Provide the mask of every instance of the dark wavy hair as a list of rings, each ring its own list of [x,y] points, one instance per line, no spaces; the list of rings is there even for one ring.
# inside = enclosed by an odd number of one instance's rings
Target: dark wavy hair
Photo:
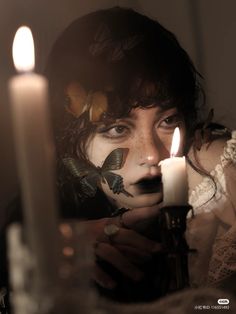
[[[95,132],[97,127],[83,117],[75,117],[64,110],[66,101],[64,91],[68,83],[72,81],[78,81],[88,91],[101,91],[106,94],[108,101],[108,112],[114,119],[124,116],[134,107],[148,108],[155,106],[162,106],[166,108],[177,107],[179,112],[183,114],[186,126],[188,139],[192,137],[194,128],[198,121],[199,109],[204,102],[200,104],[199,99],[204,99],[200,82],[201,78],[185,50],[181,47],[174,35],[157,22],[130,9],[116,7],[110,9],[93,12],[76,20],[62,33],[53,46],[49,58],[46,70],[46,74],[49,80],[50,94],[53,122],[60,156],[75,156],[86,159],[85,150],[86,141],[91,134]]]

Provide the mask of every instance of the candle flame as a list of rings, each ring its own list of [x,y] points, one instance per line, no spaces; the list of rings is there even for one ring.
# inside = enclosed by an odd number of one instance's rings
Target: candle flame
[[[174,131],[173,138],[172,137],[172,142],[170,154],[170,157],[172,157],[176,156],[179,149],[180,141],[180,131],[178,127],[176,127]]]
[[[20,71],[30,71],[34,69],[35,61],[34,43],[32,33],[30,29],[26,26],[21,26],[17,31],[14,38],[12,49],[12,53],[14,64],[17,70]]]

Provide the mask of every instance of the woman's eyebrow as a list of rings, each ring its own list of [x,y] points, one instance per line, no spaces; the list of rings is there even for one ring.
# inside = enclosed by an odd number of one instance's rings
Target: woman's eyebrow
[[[174,113],[178,113],[178,111],[177,107],[173,106],[169,107],[163,106],[156,106],[157,109],[155,113],[154,113],[157,117],[161,115],[162,115],[167,112],[172,113],[172,112]],[[125,117],[118,120],[122,120],[125,119],[136,120],[137,118],[136,113],[134,110],[132,113],[132,111]],[[150,108],[144,108],[144,110],[148,110]]]
[[[131,125],[135,124],[134,123],[134,120],[136,120],[136,118],[129,117],[125,116],[125,117],[118,118],[113,120],[114,121],[109,121],[109,123],[103,122],[99,127],[98,125],[98,129],[103,129],[104,127],[107,128],[107,127],[115,125],[119,123],[125,123]]]
[[[169,113],[176,112],[177,114],[178,110],[177,107],[173,107],[175,106],[171,107],[168,107],[170,108],[164,107],[162,107],[159,113],[160,113],[171,112]]]
[[[137,117],[134,115],[135,116],[131,115],[129,116],[122,117],[116,120],[115,123],[119,123],[123,122],[129,124],[133,124],[134,121],[137,120]]]

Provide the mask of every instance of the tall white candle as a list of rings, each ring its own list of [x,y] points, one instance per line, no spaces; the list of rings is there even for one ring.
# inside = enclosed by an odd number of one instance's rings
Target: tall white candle
[[[188,186],[185,157],[175,157],[178,151],[180,142],[180,133],[179,128],[176,128],[174,132],[171,149],[170,157],[160,162],[161,168],[163,187],[163,206],[169,206],[176,205],[174,206],[184,205],[188,205]]]
[[[9,85],[10,100],[11,100],[18,168],[23,205],[23,212],[26,229],[26,238],[36,263],[35,271],[35,289],[42,290],[54,284],[57,277],[58,249],[57,222],[58,224],[55,191],[55,185],[54,152],[49,120],[47,97],[47,82],[45,78],[31,72],[34,67],[34,47],[33,38],[30,29],[26,27],[21,27],[17,32],[13,44],[13,57],[16,68],[23,73],[11,78]]]

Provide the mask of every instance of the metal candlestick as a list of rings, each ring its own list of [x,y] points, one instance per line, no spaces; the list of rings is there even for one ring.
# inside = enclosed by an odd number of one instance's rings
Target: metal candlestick
[[[186,221],[187,213],[193,208],[189,205],[185,206],[168,206],[161,208],[160,212],[159,221],[159,225],[160,239],[166,251],[166,254],[168,273],[170,279],[169,282],[168,292],[173,292],[184,288],[189,286],[188,258],[188,254],[191,250],[189,248],[184,235],[186,228]]]

